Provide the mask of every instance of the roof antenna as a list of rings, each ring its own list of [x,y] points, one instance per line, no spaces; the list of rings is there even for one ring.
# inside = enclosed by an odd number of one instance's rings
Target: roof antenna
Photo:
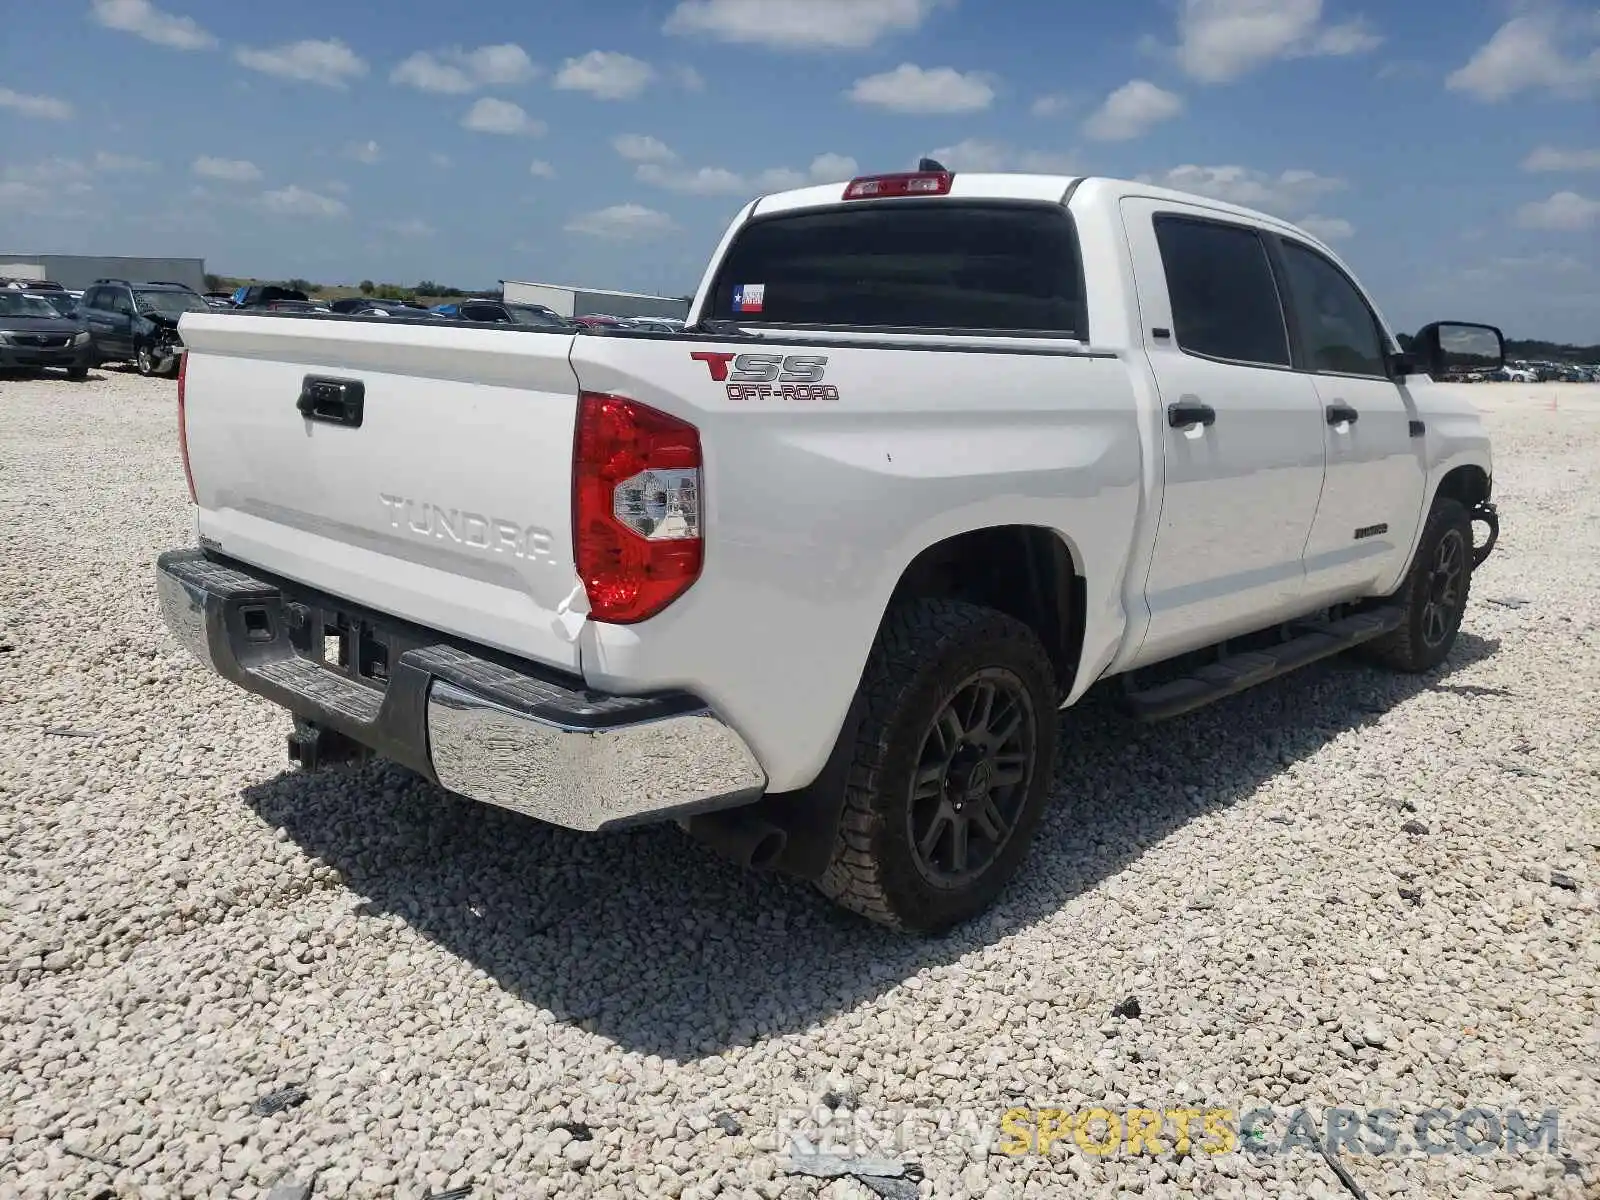
[[[917,168],[918,172],[930,173],[934,172],[947,174],[951,172],[946,167],[935,159],[925,157],[920,159]]]

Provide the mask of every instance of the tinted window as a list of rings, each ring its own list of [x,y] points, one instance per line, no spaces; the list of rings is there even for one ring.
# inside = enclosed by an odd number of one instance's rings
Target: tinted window
[[[504,311],[508,314],[507,319],[517,324],[545,328],[555,328],[564,327],[565,322],[549,310],[534,306],[509,304],[504,306]]]
[[[116,312],[126,314],[132,314],[134,310],[131,294],[123,289],[115,288],[110,290],[110,307]]]
[[[100,301],[102,294],[101,288],[96,287],[91,287],[86,291],[82,300],[82,308],[87,309],[97,308],[101,307]]]
[[[1358,291],[1339,269],[1316,253],[1296,243],[1284,241],[1282,247],[1288,288],[1308,367],[1317,371],[1380,376],[1386,376],[1384,348],[1376,318]]]
[[[827,210],[761,220],[746,226],[723,263],[705,317],[755,324],[1026,330],[1084,336],[1076,235],[1070,217],[1059,206],[1003,207],[937,201]]]
[[[202,312],[209,311],[209,305],[199,295],[188,292],[163,291],[142,291],[137,294],[140,307],[154,310],[167,316],[177,316],[184,312]]]
[[[480,305],[463,305],[460,309],[460,315],[465,319],[477,322],[501,322],[507,319],[503,311],[496,306],[478,304]]]
[[[1182,349],[1211,357],[1250,363],[1284,366],[1290,365],[1288,339],[1280,301],[1265,246],[1257,233],[1246,228],[1168,217],[1156,218],[1155,227],[1168,287],[1176,338]]]

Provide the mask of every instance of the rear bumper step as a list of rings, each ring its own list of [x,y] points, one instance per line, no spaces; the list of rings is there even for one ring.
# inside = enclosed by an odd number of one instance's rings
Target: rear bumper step
[[[579,678],[464,643],[195,550],[174,550],[157,559],[157,587],[164,620],[182,645],[225,678],[427,776],[451,791],[569,828],[589,831],[684,816],[748,803],[762,795],[767,778],[746,743],[695,696],[679,692],[623,697],[594,691]]]

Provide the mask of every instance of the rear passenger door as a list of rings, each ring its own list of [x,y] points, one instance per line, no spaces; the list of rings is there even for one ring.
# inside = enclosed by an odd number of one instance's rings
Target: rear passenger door
[[[1421,436],[1412,436],[1413,404],[1390,373],[1389,339],[1370,304],[1347,274],[1321,252],[1282,236],[1277,241],[1298,364],[1311,375],[1325,414],[1326,478],[1306,549],[1307,595],[1323,604],[1384,591],[1404,568],[1423,506],[1426,478]]]
[[[1294,370],[1289,331],[1267,240],[1261,230],[1196,207],[1142,198],[1123,201],[1123,217],[1130,244],[1146,351],[1160,395],[1163,489],[1157,534],[1144,586],[1150,626],[1133,665],[1157,661],[1295,616],[1304,601],[1304,547],[1316,513],[1324,473],[1323,415],[1312,379]]]

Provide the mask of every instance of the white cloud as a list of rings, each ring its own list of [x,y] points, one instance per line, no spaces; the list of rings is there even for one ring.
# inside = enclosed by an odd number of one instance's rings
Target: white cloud
[[[1021,150],[1004,143],[981,139],[969,138],[953,145],[937,148],[928,155],[954,172],[986,172],[1016,171],[1043,174],[1076,174],[1065,155],[1051,152]]]
[[[520,84],[532,78],[538,72],[526,52],[514,42],[481,46],[465,54],[462,60],[477,80],[487,86]]]
[[[109,173],[144,173],[155,169],[156,164],[150,160],[134,156],[123,155],[99,150],[95,155],[92,164],[93,170]]]
[[[156,8],[149,0],[91,0],[91,18],[104,27],[133,34],[153,43],[185,51],[208,49],[217,45],[217,39],[190,17],[173,15]]]
[[[94,175],[141,173],[156,169],[156,163],[142,158],[99,151],[91,159],[83,160],[58,156],[28,164],[7,165],[0,169],[0,177],[7,181],[31,185],[55,187],[80,185],[82,191],[90,190],[87,181]]]
[[[343,201],[296,185],[290,185],[283,188],[263,193],[259,198],[259,204],[268,212],[279,215],[330,218],[342,216],[348,212],[347,207]]]
[[[909,63],[903,63],[893,70],[857,80],[846,96],[857,103],[878,107],[894,112],[910,114],[955,114],[979,111],[988,108],[994,99],[994,91],[988,82],[976,73],[965,74],[949,67],[925,68]]]
[[[753,189],[742,174],[720,167],[680,168],[654,163],[642,163],[637,169],[636,175],[641,181],[671,190],[691,194],[707,195],[720,194],[734,195],[749,194]]]
[[[83,180],[91,175],[91,168],[80,160],[61,157],[54,157],[36,163],[11,165],[4,168],[3,176],[7,181],[41,185],[57,185],[77,180]]]
[[[1175,117],[1184,110],[1184,102],[1181,96],[1165,90],[1146,80],[1135,79],[1114,90],[1084,124],[1084,133],[1095,140],[1110,141],[1129,140],[1141,136],[1155,125]]]
[[[382,158],[382,152],[379,143],[374,140],[368,140],[364,142],[351,143],[345,149],[345,156],[366,165],[376,164]]]
[[[462,127],[472,131],[492,134],[540,136],[546,131],[545,123],[531,117],[518,104],[490,97],[484,97],[475,102],[461,122]]]
[[[69,102],[52,97],[20,93],[5,87],[0,87],[0,109],[8,109],[28,117],[55,120],[68,120],[73,116],[74,108]]]
[[[854,158],[830,152],[817,155],[805,171],[787,167],[772,167],[750,175],[721,167],[682,167],[675,165],[676,155],[668,148],[653,139],[642,139],[655,143],[652,149],[658,157],[640,161],[635,174],[641,181],[670,190],[688,194],[747,196],[789,190],[813,184],[849,179],[856,174],[858,166]]]
[[[429,92],[447,94],[465,94],[484,87],[519,84],[535,77],[539,72],[524,50],[514,42],[467,49],[451,47],[434,52],[417,52],[398,64],[391,73],[390,81]]]
[[[1547,146],[1543,146],[1532,151],[1522,164],[1522,170],[1533,172],[1570,172],[1600,170],[1600,149],[1578,150],[1568,150]]]
[[[819,155],[810,163],[809,172],[812,180],[817,182],[848,181],[858,173],[859,165],[853,157],[829,152]]]
[[[1552,9],[1515,16],[1500,27],[1467,63],[1447,77],[1447,88],[1468,93],[1485,102],[1501,101],[1525,90],[1544,91],[1564,98],[1579,98],[1594,92],[1600,84],[1600,20],[1587,20]]]
[[[1347,239],[1353,235],[1355,231],[1353,226],[1349,221],[1342,218],[1312,214],[1297,219],[1294,223],[1313,236],[1327,242],[1332,242]]]
[[[692,66],[683,65],[672,68],[672,78],[677,85],[687,91],[698,93],[705,90],[706,84],[702,75]]]
[[[655,69],[647,63],[622,53],[594,50],[579,57],[566,60],[552,83],[557,89],[584,91],[604,100],[621,100],[636,97],[656,78]]]
[[[1554,194],[1547,199],[1522,205],[1517,212],[1517,223],[1525,228],[1557,232],[1575,232],[1587,230],[1600,224],[1600,200],[1592,199],[1571,191],[1562,191]]]
[[[258,49],[243,47],[236,51],[235,58],[242,65],[250,69],[282,78],[336,88],[345,88],[351,80],[366,75],[368,65],[343,42],[337,39],[307,39],[278,46]]]
[[[1054,93],[1038,96],[1029,108],[1033,116],[1044,118],[1060,115],[1073,107],[1074,101],[1070,96],[1060,93]]]
[[[1280,59],[1358,54],[1374,48],[1383,41],[1360,17],[1333,26],[1323,22],[1323,0],[1180,0],[1176,57],[1184,72],[1205,84],[1229,82],[1266,63]]]
[[[530,163],[529,172],[534,178],[549,179],[556,177],[556,172],[553,166],[547,161],[540,159],[535,159]]]
[[[402,238],[415,239],[430,237],[436,232],[427,222],[419,218],[388,220],[379,223],[378,228],[382,231]]]
[[[780,49],[862,49],[891,34],[908,32],[919,27],[935,9],[946,5],[949,0],[681,0],[666,21],[665,31],[672,34],[707,35],[725,42],[762,45]]]
[[[663,235],[677,229],[675,222],[666,214],[635,203],[626,203],[612,206],[578,216],[569,221],[565,227],[567,231],[607,240],[621,241],[643,239]]]
[[[678,156],[671,148],[652,135],[622,134],[612,138],[612,146],[620,156],[629,161],[636,162],[671,162]]]
[[[1235,165],[1213,166],[1182,165],[1157,176],[1141,176],[1143,181],[1289,217],[1308,212],[1315,201],[1346,187],[1344,180],[1301,169],[1286,170],[1277,175]]]
[[[0,180],[0,209],[29,209],[48,203],[51,193],[45,189],[36,185],[16,180]]]

